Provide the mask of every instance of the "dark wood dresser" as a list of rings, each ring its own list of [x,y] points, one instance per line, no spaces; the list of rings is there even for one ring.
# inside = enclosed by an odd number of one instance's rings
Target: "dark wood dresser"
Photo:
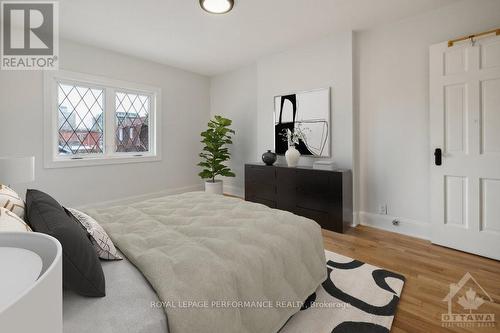
[[[325,229],[341,233],[352,224],[352,174],[350,170],[328,171],[303,167],[291,168],[279,165],[269,166],[262,164],[245,164],[245,200],[263,204],[270,207],[288,211],[314,220]]]

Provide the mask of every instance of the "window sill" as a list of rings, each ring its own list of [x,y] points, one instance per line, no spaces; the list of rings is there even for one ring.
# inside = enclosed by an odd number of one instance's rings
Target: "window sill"
[[[161,156],[157,155],[146,155],[144,156],[119,156],[96,158],[68,159],[55,159],[45,160],[45,168],[51,169],[52,168],[66,168],[77,167],[96,166],[103,165],[124,164],[135,163],[154,162],[161,161]]]

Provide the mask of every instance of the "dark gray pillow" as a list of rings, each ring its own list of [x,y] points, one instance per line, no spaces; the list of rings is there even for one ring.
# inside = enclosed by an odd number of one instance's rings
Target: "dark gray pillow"
[[[79,294],[91,297],[101,297],[105,296],[105,279],[100,262],[86,233],[82,227],[63,209],[59,203],[46,193],[36,190],[29,189],[26,194],[27,218],[28,223],[34,231],[44,233],[55,237],[62,244],[63,258],[63,286],[67,289],[72,290]]]

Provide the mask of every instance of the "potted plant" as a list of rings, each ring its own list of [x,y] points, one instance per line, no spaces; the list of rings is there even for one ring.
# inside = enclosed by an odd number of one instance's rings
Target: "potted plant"
[[[235,174],[223,163],[231,158],[227,145],[232,144],[232,135],[236,132],[228,127],[232,124],[232,120],[216,115],[213,119],[209,121],[207,130],[201,133],[203,146],[203,150],[199,155],[202,160],[198,165],[204,169],[198,175],[205,180],[205,191],[209,193],[219,194],[223,194],[223,181],[215,178],[218,176],[235,177]]]

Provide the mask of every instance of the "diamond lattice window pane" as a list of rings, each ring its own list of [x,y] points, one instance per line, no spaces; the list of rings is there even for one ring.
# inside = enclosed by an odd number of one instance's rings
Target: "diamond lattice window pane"
[[[149,120],[151,100],[151,96],[121,92],[116,92],[116,111],[115,113],[116,127],[115,139],[116,143],[116,152],[149,152]]]
[[[58,121],[59,145],[58,150],[60,155],[103,154],[103,134],[104,108],[103,104],[104,96],[104,91],[101,89],[58,83]]]

